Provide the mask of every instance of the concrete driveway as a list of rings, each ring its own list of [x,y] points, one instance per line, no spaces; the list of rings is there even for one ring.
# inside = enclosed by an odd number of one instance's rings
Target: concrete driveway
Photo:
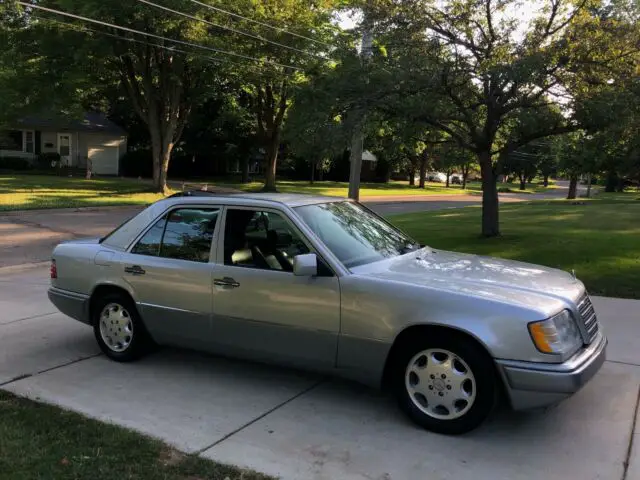
[[[196,452],[218,461],[240,465],[292,480],[347,479],[510,480],[589,479],[620,480],[640,479],[640,449],[634,424],[640,383],[640,353],[636,345],[640,332],[640,301],[594,298],[595,307],[610,341],[608,360],[596,378],[574,397],[547,413],[520,413],[498,412],[484,427],[464,437],[448,437],[425,432],[413,426],[399,413],[391,399],[359,385],[278,368],[167,349],[134,364],[116,364],[99,354],[91,329],[57,313],[45,297],[48,280],[45,267],[0,275],[0,384],[2,389],[76,410],[96,418],[124,425],[160,438],[187,452]]]

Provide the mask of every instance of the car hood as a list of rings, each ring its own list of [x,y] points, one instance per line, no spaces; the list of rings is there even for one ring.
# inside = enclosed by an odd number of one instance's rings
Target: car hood
[[[584,285],[568,272],[538,265],[503,259],[424,248],[415,252],[350,269],[355,274],[370,276],[391,281],[407,283],[436,289],[456,292],[529,307],[533,306],[538,310],[549,312],[561,308],[563,303],[575,303],[584,290]]]

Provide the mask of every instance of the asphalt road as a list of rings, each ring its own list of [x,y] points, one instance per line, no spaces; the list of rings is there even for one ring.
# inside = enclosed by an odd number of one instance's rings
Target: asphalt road
[[[102,207],[90,209],[58,209],[15,212],[0,214],[0,268],[10,266],[47,261],[55,245],[64,240],[84,237],[101,236],[107,233],[130,217],[139,212],[141,207]],[[420,196],[366,197],[361,200],[379,213],[384,215],[458,208],[474,205],[481,205],[481,195],[426,195]],[[566,196],[566,188],[560,188],[544,195],[536,194],[500,194],[501,203],[527,201]]]

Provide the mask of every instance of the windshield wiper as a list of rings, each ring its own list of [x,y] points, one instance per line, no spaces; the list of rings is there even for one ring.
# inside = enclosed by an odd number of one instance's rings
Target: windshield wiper
[[[409,243],[404,246],[400,249],[400,253],[403,254],[409,253],[418,250],[423,247],[418,244]]]

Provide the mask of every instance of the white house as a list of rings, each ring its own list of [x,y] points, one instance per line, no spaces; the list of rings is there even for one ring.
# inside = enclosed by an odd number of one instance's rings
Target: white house
[[[127,150],[127,135],[125,131],[101,114],[87,112],[79,119],[66,119],[54,116],[26,117],[17,122],[12,129],[0,132],[0,157],[20,157],[35,161],[39,154],[57,152],[60,156],[62,163],[67,166],[86,168],[87,162],[91,161],[91,169],[94,174],[103,175],[118,175],[120,159]]]

